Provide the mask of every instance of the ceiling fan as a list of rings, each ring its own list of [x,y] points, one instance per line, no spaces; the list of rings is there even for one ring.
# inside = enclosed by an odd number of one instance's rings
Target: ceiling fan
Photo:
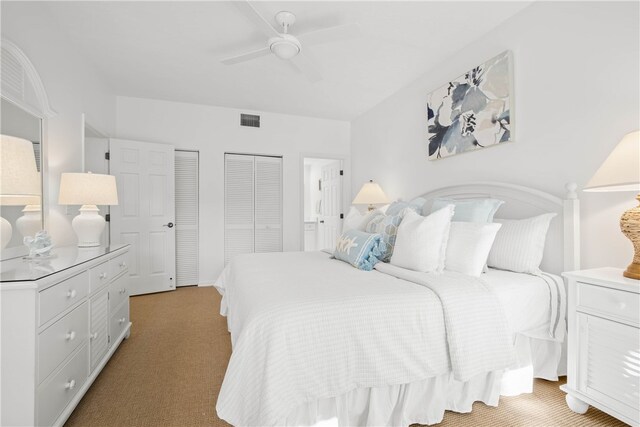
[[[291,11],[280,11],[275,16],[275,20],[280,27],[280,31],[272,26],[254,7],[249,1],[237,1],[233,4],[269,38],[266,47],[222,60],[221,62],[227,65],[231,65],[247,61],[273,53],[278,58],[285,60],[299,71],[305,75],[310,82],[320,81],[322,77],[315,64],[304,54],[303,49],[309,46],[354,38],[360,36],[360,27],[356,24],[347,24],[329,27],[295,36],[289,33],[289,29],[295,23],[296,17]]]

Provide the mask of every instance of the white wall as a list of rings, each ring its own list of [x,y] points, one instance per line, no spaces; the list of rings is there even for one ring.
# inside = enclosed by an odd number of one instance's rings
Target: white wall
[[[639,63],[640,41],[638,24],[639,4],[635,2],[537,2],[459,52],[453,53],[450,59],[352,122],[352,193],[356,193],[368,178],[378,181],[390,198],[410,198],[442,186],[479,180],[494,180],[530,186],[562,196],[564,183],[574,181],[582,188],[625,133],[639,128]],[[516,142],[435,161],[427,160],[425,105],[427,93],[505,49],[514,51]],[[601,266],[625,267],[632,261],[632,246],[618,230],[619,215],[634,204],[632,193],[582,193],[582,266],[586,268]]]
[[[300,250],[302,241],[303,204],[301,187],[304,181],[302,159],[309,155],[349,156],[350,125],[346,122],[270,113],[261,113],[261,129],[239,127],[240,110],[209,106],[125,97],[117,97],[117,135],[121,138],[171,144],[180,149],[200,150],[200,283],[213,283],[223,267],[224,253],[224,152],[277,155],[283,156],[283,246],[285,251]]]
[[[48,230],[57,246],[75,244],[76,238],[70,224],[73,215],[66,215],[66,208],[57,205],[60,176],[61,172],[80,172],[82,168],[82,149],[83,127],[82,114],[86,113],[93,126],[106,133],[112,132],[115,127],[115,97],[111,88],[106,85],[92,66],[83,60],[47,14],[47,6],[40,3],[30,2],[2,2],[1,22],[2,36],[14,42],[27,56],[34,65],[42,80],[48,95],[52,108],[57,112],[57,116],[48,120],[48,127],[45,151],[47,155],[48,173],[47,179],[48,185],[47,202],[49,206]],[[77,208],[69,211],[76,213]]]

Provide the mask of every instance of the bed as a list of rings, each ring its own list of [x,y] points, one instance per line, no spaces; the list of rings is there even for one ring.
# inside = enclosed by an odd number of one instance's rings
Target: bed
[[[216,285],[222,297],[221,314],[227,316],[233,351],[216,406],[219,417],[235,425],[314,425],[328,421],[342,425],[387,425],[434,424],[441,421],[445,410],[468,413],[476,400],[496,407],[500,396],[531,392],[533,377],[554,380],[563,372],[562,358],[565,329],[565,287],[556,274],[576,267],[579,261],[577,223],[578,202],[572,185],[564,199],[529,188],[497,183],[476,183],[435,190],[423,196],[427,201],[444,195],[457,198],[494,197],[506,201],[500,217],[521,218],[549,212],[558,213],[548,233],[542,269],[553,274],[530,275],[490,269],[478,279],[449,271],[439,275],[415,272],[379,262],[372,272],[360,271],[321,252],[300,252],[240,255],[227,265]]]

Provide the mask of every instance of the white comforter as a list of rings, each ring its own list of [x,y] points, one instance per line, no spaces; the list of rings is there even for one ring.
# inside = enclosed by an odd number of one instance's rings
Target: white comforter
[[[323,253],[295,253],[241,255],[228,265],[216,284],[223,297],[221,313],[227,315],[233,346],[233,351],[217,403],[218,416],[235,425],[272,425],[302,403],[338,395],[358,387],[374,387],[408,383],[450,372],[463,381],[481,370],[506,369],[511,360],[509,332],[497,299],[475,279],[465,279],[466,285],[474,287],[476,296],[481,295],[483,304],[464,303],[464,297],[444,287],[455,286],[454,275],[448,273],[428,279],[360,271]],[[480,338],[474,340],[464,328],[468,328]],[[454,307],[460,303],[462,311]],[[474,314],[465,313],[470,308]],[[438,295],[430,287],[437,289]]]

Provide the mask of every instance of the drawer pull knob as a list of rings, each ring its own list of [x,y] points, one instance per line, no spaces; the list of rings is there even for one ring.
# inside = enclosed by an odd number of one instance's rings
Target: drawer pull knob
[[[626,308],[627,304],[624,302],[619,302],[618,305],[619,310],[624,310]]]
[[[72,390],[74,389],[76,385],[76,381],[72,379],[73,380],[68,381],[65,385],[65,389],[68,390]]]
[[[119,264],[120,268],[125,268],[126,266],[126,262],[122,261],[124,262],[122,262]]]
[[[76,335],[75,331],[70,331],[66,334],[65,339],[68,341],[73,341],[75,339]]]
[[[123,324],[125,321],[126,320],[125,317],[120,318],[118,321],[120,324]]]
[[[106,272],[102,272],[99,276],[100,279],[103,280],[107,278],[107,274]]]
[[[76,297],[77,293],[75,289],[72,289],[67,291],[67,298],[71,299]]]
[[[94,332],[96,333],[92,333],[90,337],[92,339],[90,340],[95,340],[98,336],[98,332]]]
[[[126,293],[126,288],[121,288],[119,292],[119,293],[123,294]]]

